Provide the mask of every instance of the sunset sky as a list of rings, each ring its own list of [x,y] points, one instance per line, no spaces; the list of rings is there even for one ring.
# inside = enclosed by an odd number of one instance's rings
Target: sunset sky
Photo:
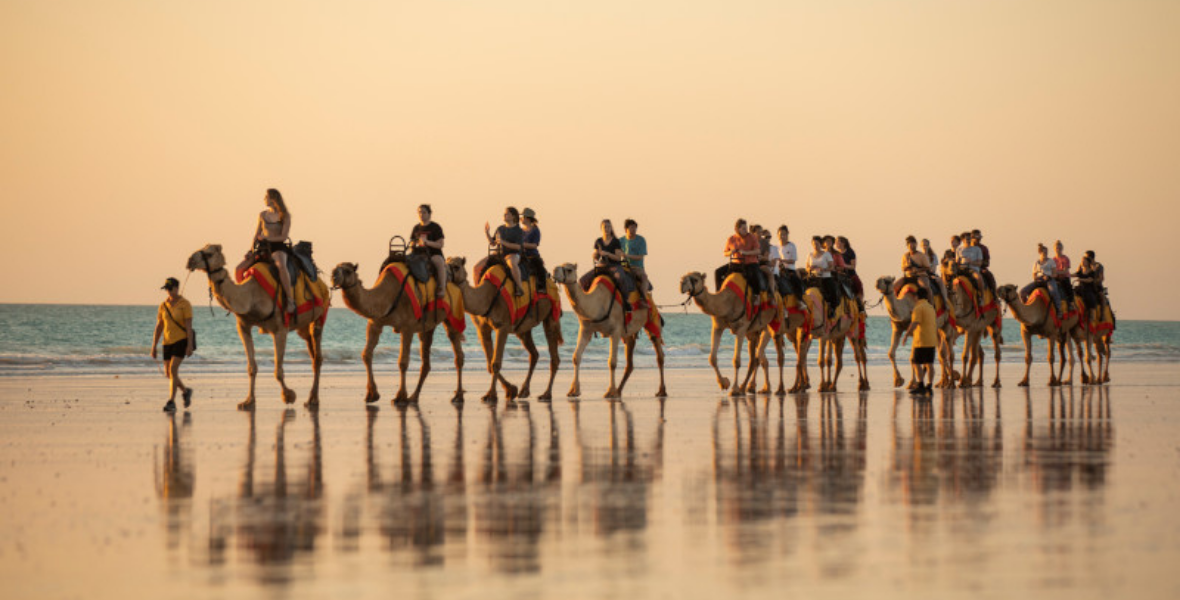
[[[1156,1],[629,1],[223,2],[4,0],[0,8],[0,252],[0,303],[158,303],[164,277],[181,277],[187,256],[207,242],[223,243],[233,263],[247,248],[266,187],[280,188],[293,214],[292,238],[312,241],[325,272],[340,261],[359,262],[365,283],[372,284],[391,234],[408,235],[418,203],[431,203],[446,233],[448,255],[483,256],[483,222],[497,223],[506,204],[538,211],[547,263],[587,266],[600,219],[635,217],[652,253],[648,263],[660,303],[680,302],[679,276],[716,267],[737,216],[772,227],[788,223],[802,252],[812,233],[844,234],[853,241],[865,282],[897,272],[906,234],[931,238],[940,253],[954,231],[982,228],[999,282],[1027,284],[1037,243],[1062,239],[1075,262],[1089,248],[1106,264],[1113,302],[1124,319],[1175,319],[1180,275],[1165,271],[1180,208],[1180,1]],[[195,274],[186,295],[204,301],[205,277]]]

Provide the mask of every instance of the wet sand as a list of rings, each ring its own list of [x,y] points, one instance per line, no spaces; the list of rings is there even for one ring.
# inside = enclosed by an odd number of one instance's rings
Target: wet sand
[[[1034,369],[1032,390],[1014,387],[1022,366],[1005,365],[1005,388],[938,393],[926,403],[886,388],[887,369],[872,368],[875,390],[859,395],[848,377],[842,393],[727,400],[704,368],[671,372],[666,402],[654,400],[655,374],[639,371],[623,402],[604,402],[605,372],[585,372],[581,402],[563,398],[571,373],[560,372],[553,404],[525,401],[491,408],[477,401],[487,375],[468,370],[468,402],[459,410],[448,402],[455,381],[445,372],[432,376],[420,407],[397,410],[390,403],[390,373],[381,380],[385,399],[365,409],[362,374],[332,374],[325,380],[320,411],[283,407],[273,380],[260,374],[258,408],[250,413],[234,409],[246,390],[244,375],[188,376],[197,392],[193,409],[170,416],[160,413],[165,382],[155,377],[0,377],[0,572],[5,598],[240,597],[435,597],[456,598],[820,596],[1083,597],[1180,598],[1180,372],[1175,364],[1116,364],[1111,386],[1048,389],[1044,368]],[[310,378],[297,375],[290,379],[302,396]]]

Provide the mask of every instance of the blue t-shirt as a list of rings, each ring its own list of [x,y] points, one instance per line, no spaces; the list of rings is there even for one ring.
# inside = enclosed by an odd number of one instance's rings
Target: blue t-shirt
[[[541,233],[538,227],[535,226],[530,229],[524,231],[523,243],[528,244],[535,244],[539,246],[541,239]],[[539,248],[524,248],[523,253],[524,257],[534,258],[539,256]]]
[[[640,235],[636,235],[632,240],[625,236],[619,238],[624,255],[635,255],[643,257],[647,254],[645,239]],[[633,260],[630,259],[626,262],[635,267],[644,268],[644,259],[641,258]]]

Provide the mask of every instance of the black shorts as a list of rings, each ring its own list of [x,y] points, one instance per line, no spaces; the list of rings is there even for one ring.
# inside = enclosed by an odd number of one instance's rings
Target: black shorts
[[[935,356],[935,347],[920,347],[912,349],[911,362],[914,364],[924,365],[925,364],[933,364]]]
[[[187,337],[179,341],[172,344],[167,344],[163,346],[163,361],[169,361],[172,357],[184,358],[186,354],[188,342]]]

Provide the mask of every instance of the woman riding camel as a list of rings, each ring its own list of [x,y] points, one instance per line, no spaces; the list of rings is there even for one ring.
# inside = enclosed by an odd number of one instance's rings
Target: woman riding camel
[[[1033,282],[1021,289],[1020,294],[1023,301],[1027,302],[1029,295],[1038,287],[1045,286],[1048,290],[1055,305],[1059,307],[1061,296],[1060,292],[1057,288],[1056,273],[1056,262],[1048,256],[1048,248],[1042,244],[1038,244],[1038,257],[1033,266]]]
[[[718,271],[717,284],[718,289],[727,272],[741,272],[744,276],[751,293],[755,294],[760,293],[758,264],[761,251],[761,246],[759,238],[748,230],[746,219],[739,219],[735,222],[734,229],[735,233],[727,239],[726,245],[723,253],[730,259],[730,263]]]
[[[410,242],[413,247],[412,252],[416,254],[425,254],[429,259],[431,264],[435,269],[437,281],[435,299],[444,297],[446,286],[446,262],[442,251],[445,241],[443,231],[440,225],[432,221],[432,210],[430,204],[422,204],[417,209],[420,222],[413,227],[410,237]]]
[[[293,314],[296,310],[295,301],[290,277],[287,267],[287,243],[291,226],[291,214],[287,208],[280,192],[273,188],[267,190],[264,199],[268,208],[260,213],[254,237],[256,243],[263,250],[264,254],[269,254],[277,268],[285,296],[286,311]]]
[[[502,259],[508,264],[514,283],[514,295],[521,296],[523,292],[519,268],[520,254],[523,243],[523,231],[519,225],[519,212],[513,207],[506,207],[504,215],[504,225],[499,226],[493,236],[489,224],[485,222],[485,236],[490,246],[496,246],[490,257],[497,257]],[[482,273],[488,262],[488,256],[478,262],[475,268],[477,273]]]
[[[618,285],[623,297],[627,298],[634,289],[632,282],[623,271],[621,265],[624,258],[621,242],[614,232],[612,222],[608,219],[604,219],[601,223],[601,237],[596,239],[593,248],[592,258],[595,262],[597,269],[609,272]],[[624,308],[629,310],[628,303],[624,302]],[[593,272],[589,275],[593,277]]]
[[[830,253],[824,250],[822,236],[812,236],[812,250],[807,257],[806,266],[809,276],[816,281],[827,306],[826,314],[829,322],[834,317],[834,313],[839,296],[836,281],[833,276],[835,264],[833,258]]]
[[[863,301],[863,285],[856,271],[857,260],[857,256],[848,239],[844,236],[837,236],[835,248],[842,256],[845,266],[845,273],[849,280],[855,295],[858,301]]]
[[[521,226],[523,231],[522,246],[522,257],[531,274],[539,280],[543,280],[546,270],[539,252],[539,245],[541,241],[541,230],[539,229],[535,211],[526,207],[521,214]]]

